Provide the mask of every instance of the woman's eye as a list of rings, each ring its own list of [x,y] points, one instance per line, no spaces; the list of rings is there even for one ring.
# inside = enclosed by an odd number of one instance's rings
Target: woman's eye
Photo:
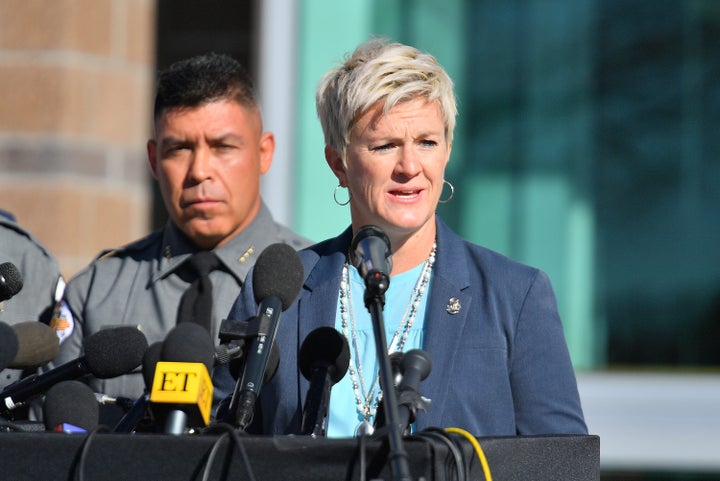
[[[393,146],[393,144],[382,144],[384,145],[377,146],[372,148],[373,151],[382,151],[391,149]]]

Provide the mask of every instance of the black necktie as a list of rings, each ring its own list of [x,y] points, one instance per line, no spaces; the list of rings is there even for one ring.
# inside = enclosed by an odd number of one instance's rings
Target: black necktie
[[[212,284],[209,276],[210,272],[218,268],[221,264],[216,254],[210,251],[200,251],[189,258],[184,264],[196,277],[195,279],[183,294],[181,298],[178,313],[178,323],[183,322],[194,322],[199,324],[206,328],[212,334]]]

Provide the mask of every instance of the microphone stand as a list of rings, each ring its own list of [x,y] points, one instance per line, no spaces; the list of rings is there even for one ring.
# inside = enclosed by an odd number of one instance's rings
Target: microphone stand
[[[410,481],[407,453],[404,449],[402,442],[402,433],[400,428],[395,389],[394,388],[392,367],[388,353],[384,326],[383,311],[385,299],[384,295],[389,285],[389,279],[387,275],[379,271],[375,270],[369,272],[365,278],[366,288],[364,298],[365,304],[371,316],[377,356],[379,367],[380,382],[383,394],[385,423],[388,428],[389,452],[391,470],[396,481]]]

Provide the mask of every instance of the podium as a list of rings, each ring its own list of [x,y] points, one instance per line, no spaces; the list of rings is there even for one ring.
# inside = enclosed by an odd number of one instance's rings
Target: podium
[[[282,480],[291,479],[295,481],[381,480],[392,481],[391,469],[387,461],[388,449],[384,441],[357,438],[329,439],[303,436],[189,435],[175,436],[160,434],[120,434],[98,433],[92,435],[39,432],[0,433],[0,448],[3,478],[18,481],[45,479],[75,480],[80,469],[85,479],[119,480],[190,481],[202,480],[207,469],[212,480]],[[599,436],[562,436],[490,437],[477,439],[495,481],[600,481]],[[450,445],[421,436],[404,438],[403,444],[407,453],[412,479],[426,481],[485,480],[482,466],[473,443],[457,436]],[[458,465],[464,465],[466,472],[458,473]]]

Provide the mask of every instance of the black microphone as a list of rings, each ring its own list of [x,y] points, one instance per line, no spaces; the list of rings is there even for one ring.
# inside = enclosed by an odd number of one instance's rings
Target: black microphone
[[[12,327],[18,339],[19,348],[17,353],[9,367],[15,369],[33,369],[44,365],[51,361],[57,356],[59,349],[59,340],[55,331],[50,327],[42,322],[34,321],[28,321],[15,324]]]
[[[333,327],[320,327],[311,332],[302,343],[298,356],[298,363],[301,373],[310,383],[303,410],[300,434],[315,437],[324,437],[326,433],[326,425],[331,388],[343,378],[349,367],[350,352],[347,339]]]
[[[208,331],[201,325],[191,322],[185,322],[179,324],[169,332],[162,344],[160,359],[155,368],[150,396],[151,408],[158,418],[164,421],[165,434],[173,434],[178,435],[184,433],[186,428],[194,428],[208,425],[212,401],[213,388],[209,373],[212,369],[214,362],[215,347]]]
[[[241,380],[237,382],[228,409],[229,422],[244,430],[252,420],[255,402],[260,392],[277,331],[280,313],[288,308],[294,301],[302,286],[304,274],[302,263],[296,251],[287,244],[277,243],[269,246],[260,254],[253,269],[252,282],[255,301],[259,304],[256,320],[259,324],[257,336],[252,338],[247,349],[245,368]]]
[[[215,366],[231,363],[236,360],[242,358],[244,344],[244,340],[240,339],[241,340],[234,340],[228,343],[221,343],[215,346],[214,351],[214,364]]]
[[[350,261],[357,269],[365,281],[366,289],[364,298],[366,307],[374,300],[379,300],[384,306],[384,294],[389,286],[389,275],[392,269],[392,254],[389,238],[381,228],[373,225],[365,225],[358,230],[351,241],[349,256]]]
[[[18,293],[22,289],[23,285],[22,277],[16,266],[10,262],[7,262],[0,264],[0,302],[8,300]]]
[[[398,386],[398,395],[397,399],[398,409],[398,422],[400,426],[401,432],[405,432],[414,420],[418,409],[425,411],[430,404],[430,400],[421,396],[418,391],[419,384],[428,376],[431,370],[431,360],[429,356],[425,351],[418,349],[414,349],[406,352],[402,358],[401,365],[402,377]]]
[[[356,267],[363,278],[367,280],[367,277],[373,273],[380,273],[388,277],[392,269],[392,262],[390,240],[384,231],[380,228],[374,225],[366,225],[359,228],[352,240],[350,248],[350,259],[352,264]]]
[[[0,394],[0,411],[7,413],[20,406],[25,401],[44,392],[54,385],[62,381],[75,379],[90,373],[97,378],[104,379],[116,377],[130,372],[140,364],[144,353],[148,346],[144,334],[134,327],[123,326],[99,331],[86,338],[84,346],[85,352],[83,356],[44,373],[28,376],[6,387]]]
[[[214,364],[215,347],[208,331],[202,325],[191,322],[183,322],[170,330],[161,345],[160,356],[160,361],[167,362],[180,362],[201,363],[205,365],[207,370],[211,371]]]
[[[279,366],[280,358],[280,352],[277,344],[273,341],[267,365],[262,382],[264,387],[273,378]],[[240,379],[245,368],[245,357],[238,357],[228,361],[228,369],[231,376],[236,382]],[[232,394],[218,402],[216,417],[219,420],[226,420],[230,417],[229,406],[232,399]],[[218,365],[217,356],[216,357],[216,365]]]
[[[16,357],[19,350],[19,340],[13,328],[4,322],[0,322],[0,371],[10,366]]]
[[[97,428],[99,424],[99,405],[96,399],[95,394],[89,386],[79,381],[73,380],[66,380],[54,385],[48,390],[44,400],[43,409],[43,417],[46,431],[70,433],[86,433]]]
[[[161,340],[152,344],[146,349],[141,363],[142,367],[142,373],[145,389],[142,395],[136,399],[132,405],[112,429],[113,433],[129,433],[140,429],[145,430],[154,426],[155,422],[152,413],[149,409],[150,405],[150,394],[152,387],[156,366],[160,360],[163,343]]]
[[[279,366],[280,358],[280,352],[277,343],[273,342],[269,356],[265,372],[263,378],[263,385],[267,384],[274,376]],[[228,363],[228,368],[230,373],[234,380],[240,379],[245,368],[245,357],[238,357],[230,360]],[[218,364],[216,356],[216,365]]]
[[[152,388],[157,362],[161,361],[163,345],[161,340],[150,345],[144,354],[141,365],[142,365],[142,375],[146,391],[150,392]]]

